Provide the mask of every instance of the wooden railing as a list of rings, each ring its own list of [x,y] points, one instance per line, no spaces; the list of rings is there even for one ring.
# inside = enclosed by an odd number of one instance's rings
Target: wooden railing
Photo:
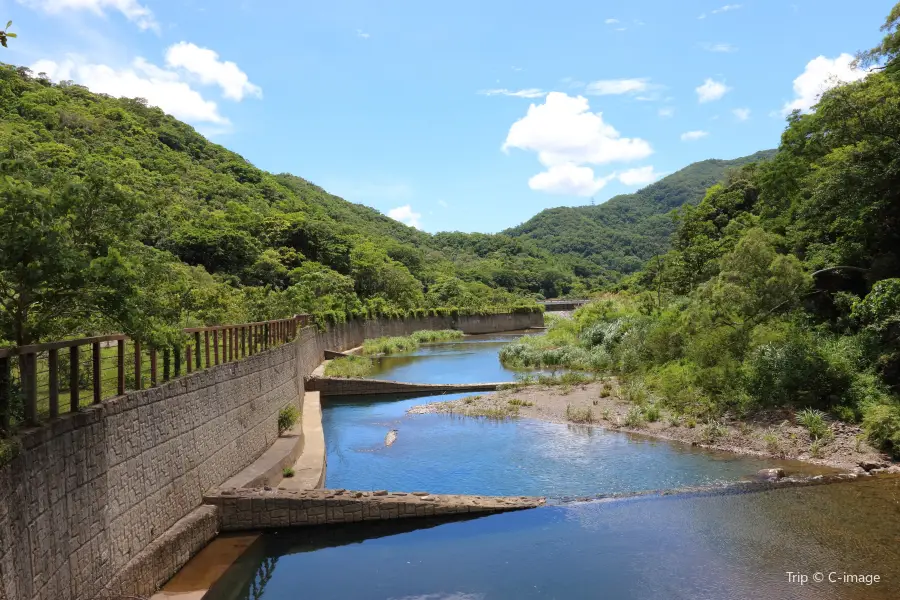
[[[208,367],[238,360],[293,340],[299,329],[312,323],[311,315],[297,315],[288,319],[252,323],[184,329],[189,341],[182,346],[165,348],[147,347],[123,334],[118,334],[0,349],[0,434],[8,433],[13,425],[37,426],[45,418],[55,419],[62,412],[77,412],[87,397],[94,404],[129,391],[141,390]],[[60,406],[60,399],[65,392],[69,401]]]

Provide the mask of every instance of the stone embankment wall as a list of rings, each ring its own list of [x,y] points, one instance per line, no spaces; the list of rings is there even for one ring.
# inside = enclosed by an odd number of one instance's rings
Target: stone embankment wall
[[[355,492],[342,490],[285,491],[281,490],[234,490],[232,494],[222,492],[206,497],[205,502],[218,508],[221,527],[225,531],[276,529],[364,521],[465,514],[482,514],[534,508],[544,504],[544,498],[449,495],[435,495],[424,492],[409,493],[380,491],[372,492]]]
[[[192,527],[192,535],[176,535],[184,520],[200,506],[204,495],[256,460],[277,439],[277,411],[290,403],[300,408],[305,380],[324,359],[324,350],[346,350],[360,345],[364,339],[386,335],[406,335],[420,329],[458,328],[467,333],[488,333],[543,325],[542,313],[463,317],[442,317],[345,323],[321,333],[310,327],[302,330],[295,341],[242,360],[187,375],[152,389],[131,393],[56,419],[47,426],[21,434],[22,452],[0,470],[0,600],[65,599],[88,600],[129,590],[132,595],[150,595],[153,587],[165,581],[213,535],[205,518],[203,527]],[[167,539],[180,539],[178,553],[158,549]],[[138,590],[134,579],[139,572]]]

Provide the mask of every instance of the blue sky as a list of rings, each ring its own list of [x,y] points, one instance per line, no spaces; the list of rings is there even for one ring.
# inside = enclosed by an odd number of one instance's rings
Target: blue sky
[[[47,72],[54,79],[70,79],[109,94],[144,97],[265,170],[300,175],[349,200],[364,203],[428,231],[449,230],[494,232],[520,223],[547,207],[600,203],[617,194],[629,192],[700,159],[737,157],[777,145],[788,107],[807,109],[832,80],[862,77],[850,67],[848,54],[873,46],[894,0],[867,0],[851,4],[837,0],[648,0],[604,1],[460,0],[450,3],[401,0],[311,2],[262,0],[0,0],[0,15],[13,20],[17,34],[3,60]]]

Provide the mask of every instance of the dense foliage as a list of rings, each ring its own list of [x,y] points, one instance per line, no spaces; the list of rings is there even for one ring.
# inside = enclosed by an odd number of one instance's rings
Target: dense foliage
[[[556,323],[544,339],[533,338],[504,350],[502,360],[514,366],[541,365],[614,372],[674,410],[695,419],[718,419],[723,413],[742,414],[770,407],[793,407],[827,411],[844,420],[861,421],[873,442],[900,456],[900,84],[894,35],[899,13],[896,7],[889,20],[885,54],[872,57],[881,66],[863,80],[827,91],[811,114],[791,114],[777,154],[770,161],[748,165],[719,185],[712,186],[698,205],[680,209],[670,251],[624,282],[618,295],[611,295],[577,311],[573,320]]]
[[[337,322],[350,316],[400,315],[444,306],[471,312],[518,305],[569,291],[578,282],[572,271],[532,245],[502,236],[445,235],[434,237],[385,217],[375,210],[347,202],[296,176],[267,174],[140,99],[118,99],[94,93],[70,82],[54,83],[21,67],[1,66],[0,81],[0,343],[25,344],[69,335],[121,330],[157,344],[170,344],[183,326],[264,320],[308,311]]]
[[[772,149],[734,160],[706,160],[692,164],[635,193],[617,196],[602,204],[594,206],[560,207],[545,210],[523,224],[504,232],[518,239],[533,241],[536,246],[557,255],[579,275],[599,285],[616,281],[623,275],[638,271],[648,259],[667,251],[673,224],[669,214],[674,209],[699,202],[709,187],[721,181],[729,171],[749,163],[766,159],[775,153]]]

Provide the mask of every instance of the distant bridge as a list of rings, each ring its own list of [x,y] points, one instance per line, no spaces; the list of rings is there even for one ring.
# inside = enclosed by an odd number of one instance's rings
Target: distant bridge
[[[541,304],[545,307],[545,311],[551,312],[562,311],[572,311],[589,302],[587,299],[564,299],[560,300],[551,300],[539,301],[539,304]]]

